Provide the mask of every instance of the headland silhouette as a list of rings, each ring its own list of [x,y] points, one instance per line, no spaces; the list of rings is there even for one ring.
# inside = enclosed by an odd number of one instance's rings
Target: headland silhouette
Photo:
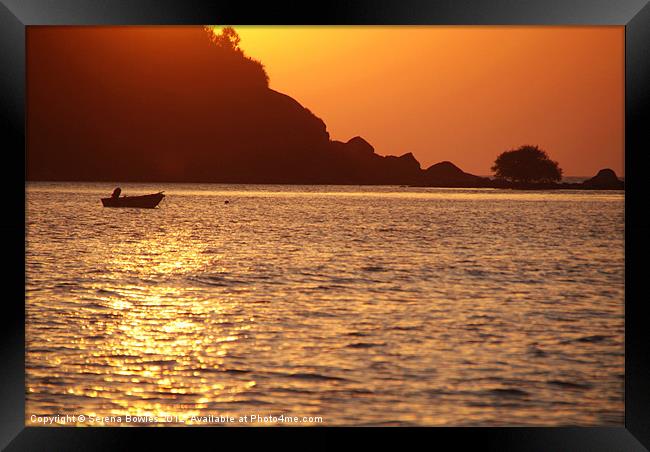
[[[234,30],[227,28],[220,34],[211,34],[200,28],[171,30],[159,34],[155,29],[142,28],[136,31],[125,27],[87,35],[79,34],[79,40],[67,41],[65,52],[70,55],[72,69],[56,77],[35,77],[36,71],[52,71],[52,60],[45,58],[28,61],[29,96],[33,99],[28,109],[27,181],[96,181],[297,184],[387,184],[444,187],[623,189],[623,183],[609,170],[582,184],[517,182],[491,179],[466,173],[449,161],[441,162],[424,169],[411,152],[398,156],[377,154],[370,143],[358,136],[345,142],[332,140],[323,121],[291,97],[269,88],[268,76],[262,64],[246,56],[239,46],[239,39]],[[128,51],[88,52],[88,49],[108,49],[107,43],[117,34],[129,33],[138,38],[138,44]],[[83,66],[79,67],[73,58],[83,53]],[[31,51],[38,51],[40,40],[33,40]],[[56,33],[46,29],[40,33]]]

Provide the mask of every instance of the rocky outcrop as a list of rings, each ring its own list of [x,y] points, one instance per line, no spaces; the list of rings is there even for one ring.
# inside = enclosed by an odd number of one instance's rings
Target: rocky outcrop
[[[319,165],[321,172],[321,179],[324,183],[347,184],[417,184],[421,179],[422,171],[419,163],[411,153],[407,153],[400,156],[382,156],[377,154],[372,146],[363,138],[357,136],[344,143],[339,141],[332,141],[328,147],[329,152],[324,162]]]
[[[618,178],[615,172],[611,169],[607,168],[599,171],[596,176],[585,181],[581,184],[586,187],[594,189],[624,189],[624,182]]]
[[[448,161],[444,161],[433,165],[423,171],[423,184],[426,185],[444,187],[479,187],[486,186],[490,183],[489,179],[477,176],[464,172],[454,164]]]

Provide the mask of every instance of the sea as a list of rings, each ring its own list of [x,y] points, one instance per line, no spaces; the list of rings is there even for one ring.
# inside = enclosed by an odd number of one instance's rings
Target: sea
[[[26,425],[271,425],[430,426],[623,426],[624,411],[624,191],[534,191],[357,186],[224,185],[213,184],[120,184],[124,195],[166,192],[158,209],[103,209],[99,197],[108,197],[118,183],[33,183],[26,184]]]

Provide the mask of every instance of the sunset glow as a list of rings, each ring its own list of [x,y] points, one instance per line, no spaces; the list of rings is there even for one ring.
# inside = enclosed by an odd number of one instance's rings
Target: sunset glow
[[[447,159],[469,173],[487,176],[498,153],[526,144],[538,145],[559,162],[566,176],[591,176],[604,167],[624,176],[624,58],[624,27],[286,27],[234,26],[241,39],[238,46],[251,58],[262,63],[268,74],[270,87],[295,99],[324,121],[332,139],[346,141],[358,135],[366,139],[380,155],[400,155],[411,151],[424,168]],[[62,99],[53,96],[52,87],[64,82],[53,74],[72,72],[80,83],[91,83],[98,99],[115,92],[130,99],[141,97],[141,92],[165,83],[154,65],[164,61],[165,53],[183,55],[182,66],[207,64],[197,41],[190,39],[197,27],[134,27],[29,27],[28,40],[30,61],[39,61],[38,75],[31,74],[28,63],[28,81],[34,96],[47,89],[46,97],[38,97],[44,115],[57,117],[68,113],[49,111],[48,104],[58,104],[76,93],[72,86]],[[181,103],[199,109],[203,98],[190,90]],[[160,155],[160,162],[177,168],[178,162],[172,155]],[[133,76],[147,77],[149,87],[133,85]],[[145,64],[136,56],[140,53],[154,56]],[[85,72],[89,78],[82,82],[78,77]],[[157,144],[164,149],[169,139]]]
[[[343,141],[360,134],[381,154],[414,153],[424,167],[448,159],[470,173],[486,175],[498,152],[525,144],[538,144],[561,163],[566,175],[594,175],[600,168],[610,167],[620,175],[624,174],[624,84],[624,27],[433,27],[360,26],[356,27],[258,27],[240,26],[241,46],[248,55],[263,62],[269,74],[272,88],[289,94],[324,119],[333,138]]]

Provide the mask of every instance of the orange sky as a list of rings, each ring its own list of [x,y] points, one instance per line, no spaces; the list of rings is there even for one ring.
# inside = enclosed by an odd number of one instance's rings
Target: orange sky
[[[258,27],[236,26],[247,54],[263,62],[269,74],[271,87],[292,96],[324,120],[333,139],[346,140],[359,134],[367,139],[380,154],[401,154],[412,151],[424,168],[443,159],[452,161],[465,171],[487,176],[498,153],[525,144],[538,144],[557,160],[567,176],[592,175],[606,166],[623,175],[624,141],[624,27],[442,27],[438,26],[424,27]]]
[[[370,142],[379,154],[400,155],[411,151],[424,167],[448,159],[465,171],[487,176],[498,153],[526,144],[538,145],[559,162],[565,176],[591,176],[607,166],[623,177],[624,141],[624,27],[460,27],[456,26],[262,27],[236,26],[244,52],[265,64],[272,88],[293,97],[325,121],[332,139],[344,141],[358,135]],[[146,78],[151,86],[173,82],[173,73],[160,77],[154,66],[169,55],[200,68],[204,63],[206,47],[197,47],[196,31],[203,33],[202,27],[29,27],[27,36],[28,52],[28,101],[40,103],[27,108],[33,124],[41,124],[39,131],[29,127],[28,144],[58,136],[57,146],[68,146],[73,137],[56,132],[72,114],[84,116],[84,108],[107,110],[103,118],[130,113],[121,102],[106,102],[106,97],[119,100],[122,92],[129,99],[139,99],[146,90],[141,81]],[[173,106],[167,97],[156,99],[152,107],[160,110],[186,104],[194,109],[202,94],[178,87],[180,97]],[[83,128],[77,133],[95,133],[111,126],[110,121]],[[180,134],[192,126],[181,121],[176,126]],[[108,134],[118,141],[131,139],[117,134]],[[141,64],[143,52],[151,57]]]

